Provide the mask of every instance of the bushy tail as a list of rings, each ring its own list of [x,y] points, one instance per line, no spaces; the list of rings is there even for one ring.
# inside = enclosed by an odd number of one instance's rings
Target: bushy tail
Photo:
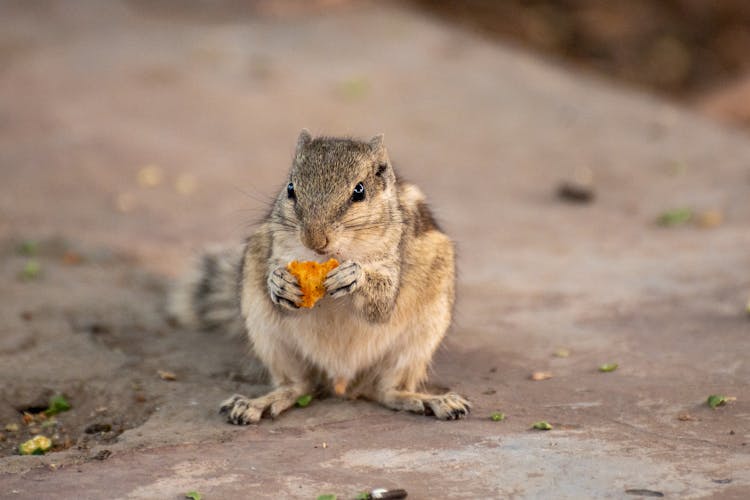
[[[189,328],[223,331],[231,335],[244,335],[245,329],[241,316],[239,295],[240,263],[243,256],[243,248],[214,248],[201,255],[191,270],[176,282],[170,293],[167,306],[168,315],[180,325]]]

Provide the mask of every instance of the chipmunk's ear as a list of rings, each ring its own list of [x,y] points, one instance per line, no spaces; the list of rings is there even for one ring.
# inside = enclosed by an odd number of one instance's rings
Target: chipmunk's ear
[[[369,145],[375,157],[375,176],[387,179],[393,176],[392,170],[389,170],[389,159],[384,143],[384,134],[381,133],[371,138]]]
[[[374,136],[370,139],[369,143],[371,150],[375,153],[382,153],[384,149],[384,134],[380,134]]]
[[[312,140],[311,134],[307,128],[303,128],[300,133],[297,141],[296,148],[297,153],[299,153],[301,149],[309,144]]]

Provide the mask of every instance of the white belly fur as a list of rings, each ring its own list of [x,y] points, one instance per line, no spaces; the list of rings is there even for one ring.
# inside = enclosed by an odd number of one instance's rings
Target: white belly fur
[[[350,380],[361,370],[371,366],[385,355],[399,334],[392,323],[382,324],[370,323],[353,313],[353,306],[349,297],[337,299],[326,297],[311,310],[303,310],[284,319],[281,326],[292,338],[298,352],[304,353],[309,361],[330,375],[331,379],[340,378]]]

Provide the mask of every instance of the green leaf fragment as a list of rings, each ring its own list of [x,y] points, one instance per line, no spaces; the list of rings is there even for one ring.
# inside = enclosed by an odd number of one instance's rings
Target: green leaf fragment
[[[500,412],[495,412],[490,415],[491,420],[496,422],[499,421],[503,421],[506,417],[504,413]]]
[[[61,395],[56,395],[51,398],[49,402],[49,406],[47,410],[44,411],[45,415],[50,416],[56,415],[56,414],[70,410],[72,407],[65,397]]]
[[[668,166],[667,172],[671,175],[675,176],[684,174],[687,170],[687,166],[685,162],[677,160],[671,162]]]
[[[185,493],[185,499],[197,500],[201,500],[203,495],[198,492],[194,491],[192,491]]]
[[[618,368],[618,364],[616,363],[606,363],[599,366],[599,371],[604,372],[610,372],[614,371]]]
[[[355,498],[355,500],[371,500],[372,497],[371,496],[369,492],[360,492]]]
[[[317,500],[337,500],[337,496],[334,494],[322,494],[324,495],[319,495],[317,498]]]
[[[309,405],[313,398],[313,396],[308,394],[309,395],[304,395],[298,398],[296,402],[297,406],[301,407],[305,407]]]
[[[693,211],[688,208],[679,208],[677,209],[669,210],[661,214],[657,220],[658,224],[665,226],[674,226],[683,224],[689,222],[693,217]]]
[[[546,421],[541,421],[534,423],[532,426],[533,429],[539,430],[543,430],[545,431],[550,430],[554,427]]]
[[[713,409],[715,409],[719,406],[726,404],[728,397],[721,395],[710,395],[707,400],[707,404]]]
[[[341,84],[341,92],[343,96],[350,100],[354,100],[362,98],[369,92],[370,86],[367,79],[361,77],[357,78],[352,78],[345,81]]]
[[[39,275],[41,271],[41,265],[37,260],[32,258],[27,261],[23,268],[21,272],[21,276],[23,279],[30,280],[36,279]]]
[[[18,248],[18,252],[22,255],[30,257],[35,256],[38,252],[38,243],[33,240],[28,240],[21,243]]]
[[[57,422],[55,418],[53,417],[42,422],[41,424],[41,428],[44,429],[56,426]]]

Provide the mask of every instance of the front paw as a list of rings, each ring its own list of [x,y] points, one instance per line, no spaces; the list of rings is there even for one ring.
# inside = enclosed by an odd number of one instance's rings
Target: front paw
[[[268,276],[267,284],[270,297],[273,303],[289,310],[297,310],[302,299],[303,293],[299,285],[297,278],[290,273],[285,267],[278,267]]]
[[[452,392],[428,398],[425,402],[431,413],[437,418],[443,420],[455,420],[462,419],[470,413],[471,407],[471,403],[461,396]]]
[[[360,265],[352,261],[347,261],[329,272],[324,282],[324,285],[329,295],[335,298],[338,298],[356,291],[364,282],[365,278],[365,274]]]
[[[246,425],[259,422],[263,413],[262,408],[258,408],[252,404],[253,401],[239,394],[235,395],[222,402],[219,410],[220,414],[225,415],[228,422],[237,425]]]

